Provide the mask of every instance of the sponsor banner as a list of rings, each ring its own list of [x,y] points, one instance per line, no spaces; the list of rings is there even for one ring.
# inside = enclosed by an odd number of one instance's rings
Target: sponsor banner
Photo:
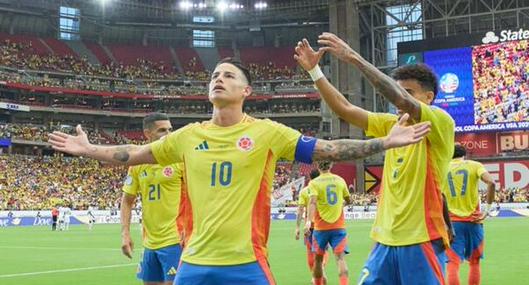
[[[25,105],[22,105],[11,103],[0,102],[0,109],[5,109],[9,110],[22,111],[28,112],[30,111],[30,107]]]
[[[508,152],[525,151],[529,150],[529,132],[510,132],[508,133],[498,133],[497,144],[497,149],[498,153]]]
[[[0,227],[25,226],[52,226],[52,218],[49,210],[43,210],[40,217],[36,217],[39,211],[13,211],[11,215],[9,211],[0,211]],[[120,223],[120,215],[111,215],[111,211],[101,211],[92,211],[96,224],[116,224]],[[73,211],[70,220],[70,225],[88,224],[91,217],[87,215],[87,211]],[[138,212],[134,211],[132,213],[132,223],[138,223],[140,217]]]
[[[497,123],[493,123],[481,125],[463,125],[455,127],[455,132],[457,133],[474,132],[507,131],[521,130],[525,129],[529,129],[529,124],[528,120],[523,122],[519,122]]]
[[[364,169],[364,188],[366,192],[372,192],[377,193],[380,189],[381,184],[382,180],[383,167],[381,166],[366,166]]]
[[[305,177],[303,176],[279,188],[272,191],[272,201],[271,203],[272,207],[277,207],[286,203],[286,201],[291,201],[293,198],[293,193],[298,193],[302,189],[305,184]]]
[[[11,218],[0,218],[0,227],[25,226],[52,226],[52,217],[13,217]],[[78,225],[82,223],[76,217],[72,216],[70,219],[70,225]]]
[[[11,143],[12,145],[11,139],[7,138],[0,138],[0,147],[7,147],[11,146]]]
[[[466,133],[462,134],[456,134],[455,140],[461,144],[466,148],[468,155],[473,156],[488,156],[497,154],[496,133]]]
[[[529,187],[529,161],[525,160],[518,160],[520,161],[492,162],[485,162],[483,163],[485,167],[490,173],[497,185],[498,189],[509,189],[513,188],[524,189]],[[485,190],[486,186],[481,180],[479,186],[480,190]]]
[[[491,216],[501,218],[524,217],[529,217],[529,209],[503,209],[499,210],[495,210],[491,211]],[[376,211],[372,211],[366,212],[361,211],[349,212],[347,211],[343,213],[346,220],[371,220],[375,219],[376,215]],[[296,213],[274,213],[270,215],[272,220],[287,220],[292,221],[296,220]]]

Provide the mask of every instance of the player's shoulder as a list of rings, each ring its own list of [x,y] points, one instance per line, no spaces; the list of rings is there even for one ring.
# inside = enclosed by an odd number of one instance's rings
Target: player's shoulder
[[[467,164],[468,165],[475,167],[480,167],[484,165],[481,162],[473,160],[465,160],[465,161]]]
[[[435,105],[428,105],[424,104],[423,108],[429,108],[438,119],[453,123],[454,125],[455,123],[455,122],[452,117],[447,111],[442,108]]]

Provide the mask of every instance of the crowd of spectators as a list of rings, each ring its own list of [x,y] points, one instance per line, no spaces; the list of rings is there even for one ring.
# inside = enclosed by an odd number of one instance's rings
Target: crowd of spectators
[[[0,66],[15,68],[15,72],[9,72],[3,71],[0,75],[0,79],[37,86],[52,87],[61,87],[82,90],[103,91],[149,95],[162,95],[166,96],[207,94],[207,85],[210,75],[208,71],[195,71],[198,59],[194,57],[187,63],[188,67],[185,72],[179,72],[177,67],[173,63],[155,62],[140,58],[136,60],[136,64],[127,65],[113,62],[103,65],[96,65],[91,63],[84,57],[78,57],[70,55],[38,55],[33,49],[31,44],[17,43],[6,40],[0,45]],[[298,68],[294,69],[286,67],[278,68],[271,62],[265,65],[250,64],[249,68],[255,81],[264,80],[294,80],[294,83],[286,83],[281,87],[289,91],[312,86],[311,84],[303,85],[299,80],[308,78],[306,73]],[[53,77],[46,75],[28,75],[30,70],[66,73],[64,74],[53,74]],[[174,84],[175,79],[182,81],[180,85]],[[258,85],[256,90],[260,90]]]
[[[473,52],[474,103],[475,123],[480,124],[525,121],[529,121],[529,51],[528,41],[524,40],[475,47]]]
[[[523,189],[519,188],[502,188],[495,192],[495,201],[501,203],[524,203],[529,202],[529,189],[527,188]],[[481,193],[481,199],[484,204],[486,201],[486,191]]]
[[[74,127],[69,125],[64,125],[60,123],[55,124],[51,123],[49,125],[14,123],[10,123],[4,124],[0,123],[0,138],[8,138],[28,141],[41,142],[47,142],[49,133],[57,130],[68,133],[74,133]],[[111,144],[115,142],[103,134],[88,126],[82,125],[91,142],[101,144]]]
[[[107,166],[93,160],[88,159],[65,157],[60,155],[54,156],[43,156],[4,155],[0,157],[0,210],[33,210],[48,209],[59,204],[70,205],[74,209],[86,209],[90,206],[102,209],[106,209],[117,203],[121,195],[121,185],[127,170],[123,167]]]

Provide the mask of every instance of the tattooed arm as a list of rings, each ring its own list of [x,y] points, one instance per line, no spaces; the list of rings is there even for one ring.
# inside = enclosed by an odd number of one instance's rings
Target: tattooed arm
[[[108,146],[94,145],[89,142],[86,134],[82,129],[79,124],[76,129],[78,135],[74,136],[59,132],[50,133],[48,142],[50,143],[53,149],[76,156],[83,156],[95,159],[101,161],[109,162],[115,164],[127,165],[150,164],[156,163],[150,145],[130,145]]]
[[[323,33],[319,38],[318,43],[325,46],[319,49],[323,52],[329,52],[341,60],[349,63],[357,67],[363,74],[379,92],[399,109],[406,113],[409,113],[412,119],[419,121],[421,114],[420,103],[408,93],[408,91],[402,87],[394,80],[363,58],[344,41],[332,33]]]
[[[430,132],[430,122],[424,122],[409,126],[405,126],[406,122],[409,118],[409,114],[404,114],[390,131],[387,137],[367,140],[359,140],[345,139],[326,141],[328,140],[317,140],[313,154],[313,160],[345,161],[350,160],[360,159],[391,148],[401,147],[419,142],[426,135]]]
[[[318,140],[315,147],[313,157],[314,160],[346,161],[364,158],[383,151],[388,148],[387,139],[377,138],[376,139],[364,140],[360,140],[344,139],[328,141],[324,140]]]

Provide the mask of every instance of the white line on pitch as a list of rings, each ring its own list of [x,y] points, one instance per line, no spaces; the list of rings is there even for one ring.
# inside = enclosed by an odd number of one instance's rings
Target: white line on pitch
[[[82,271],[99,269],[112,268],[129,266],[133,265],[137,265],[137,263],[129,263],[127,264],[121,264],[102,266],[91,267],[77,268],[68,269],[54,270],[47,271],[33,272],[24,273],[10,274],[0,275],[0,278],[18,277],[23,276],[39,275],[44,274],[60,273],[67,272],[71,272]]]
[[[121,251],[121,249],[119,248],[87,248],[89,247],[81,248],[59,247],[50,247],[40,246],[42,247],[36,246],[0,246],[0,248],[11,249],[48,249],[67,250],[102,250],[117,251]]]

